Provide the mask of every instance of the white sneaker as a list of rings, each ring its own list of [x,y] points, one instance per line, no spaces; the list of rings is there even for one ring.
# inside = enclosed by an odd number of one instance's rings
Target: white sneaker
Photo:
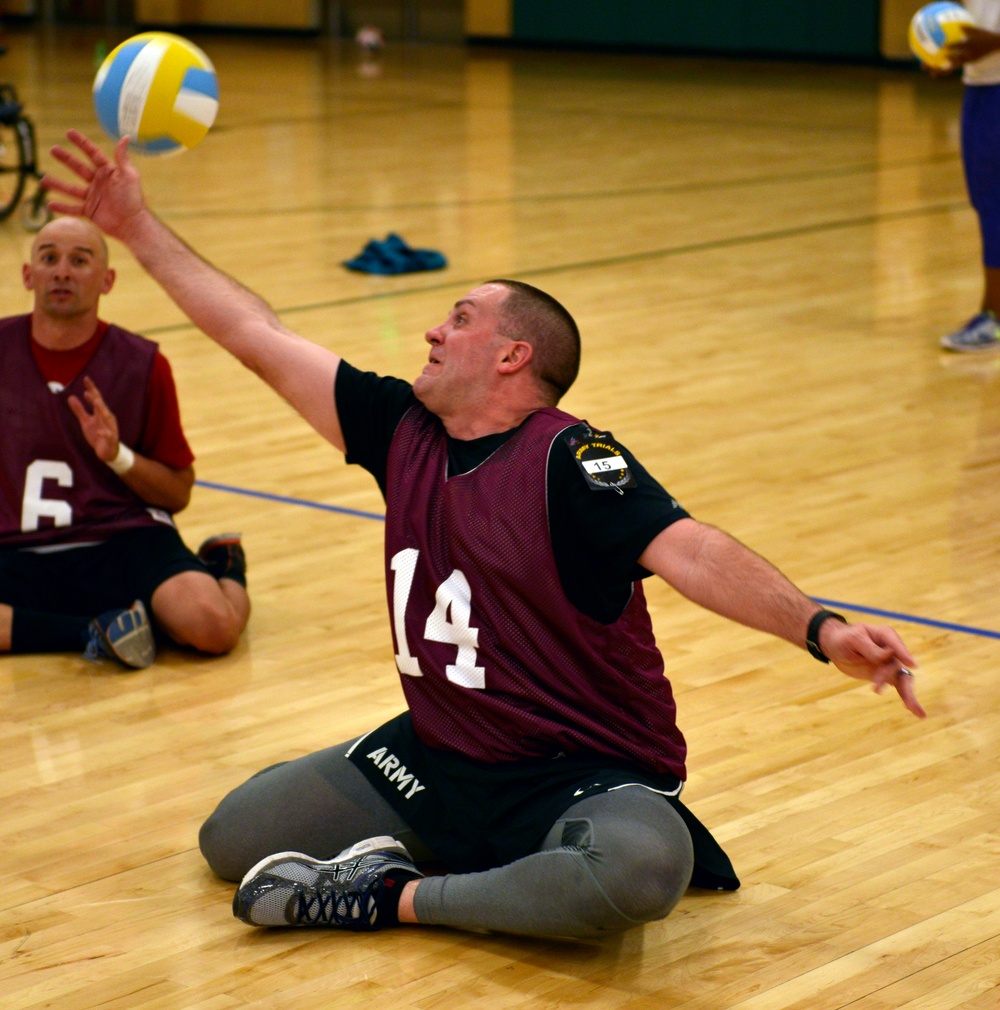
[[[966,322],[961,329],[941,337],[940,342],[945,349],[960,352],[979,351],[989,349],[1000,345],[1000,326],[996,317],[992,312],[986,311],[975,316]]]

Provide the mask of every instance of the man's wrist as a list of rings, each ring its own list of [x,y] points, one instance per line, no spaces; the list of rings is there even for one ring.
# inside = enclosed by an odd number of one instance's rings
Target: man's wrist
[[[843,623],[847,623],[843,616],[830,610],[820,609],[811,619],[808,626],[806,636],[806,648],[813,657],[823,663],[829,663],[830,659],[823,651],[819,643],[820,629],[827,620],[833,619]]]
[[[128,472],[134,466],[135,460],[135,455],[134,451],[122,442],[119,442],[117,455],[112,459],[105,462],[106,464],[116,475],[121,476]]]

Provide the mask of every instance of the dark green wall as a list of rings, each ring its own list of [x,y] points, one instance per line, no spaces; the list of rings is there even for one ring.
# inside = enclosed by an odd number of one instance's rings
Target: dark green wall
[[[513,0],[513,39],[527,42],[566,43],[621,47],[633,46],[730,53],[807,55],[869,59],[879,56],[879,0],[644,0]]]

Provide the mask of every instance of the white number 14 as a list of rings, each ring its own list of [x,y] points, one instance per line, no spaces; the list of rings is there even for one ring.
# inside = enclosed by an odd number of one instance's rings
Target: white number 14
[[[474,689],[485,689],[485,668],[476,665],[479,629],[470,626],[471,614],[471,591],[467,578],[456,568],[437,589],[435,607],[427,619],[424,631],[425,638],[430,641],[454,645],[458,648],[455,663],[445,666],[446,679],[459,686]],[[391,567],[395,574],[393,590],[393,619],[399,653],[395,657],[399,673],[411,676],[423,676],[418,658],[411,654],[406,634],[405,616],[419,555],[418,549],[408,548],[398,552],[391,560]]]

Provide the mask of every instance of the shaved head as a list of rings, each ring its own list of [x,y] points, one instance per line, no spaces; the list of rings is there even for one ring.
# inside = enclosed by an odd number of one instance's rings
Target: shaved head
[[[523,282],[504,279],[498,279],[486,283],[500,285],[508,291],[499,308],[499,330],[508,339],[524,341],[532,346],[534,372],[548,401],[554,406],[576,380],[580,364],[581,344],[578,327],[572,316],[561,303],[543,291]]]
[[[104,268],[108,265],[109,255],[107,244],[101,232],[88,219],[77,217],[62,217],[49,222],[38,232],[32,244],[31,254],[33,259],[40,248],[60,242],[82,250],[90,251]]]
[[[23,287],[34,293],[33,326],[36,339],[51,339],[55,334],[45,328],[50,324],[58,327],[60,341],[74,341],[89,330],[88,337],[96,324],[99,299],[112,289],[116,272],[108,266],[108,248],[100,231],[89,220],[69,216],[54,220],[40,229],[32,244],[30,259],[22,268]]]

